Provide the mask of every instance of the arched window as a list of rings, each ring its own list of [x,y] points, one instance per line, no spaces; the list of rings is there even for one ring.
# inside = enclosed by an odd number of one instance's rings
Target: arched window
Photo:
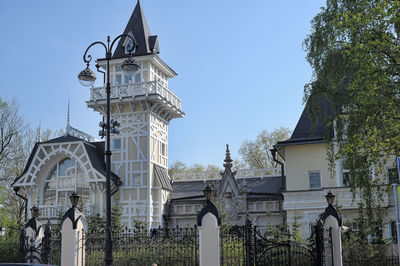
[[[43,205],[48,205],[69,206],[71,205],[69,197],[73,192],[77,192],[83,204],[86,204],[89,200],[89,184],[80,164],[74,160],[70,158],[66,158],[66,159],[59,161],[53,168],[50,172],[47,179],[45,181],[44,190]]]

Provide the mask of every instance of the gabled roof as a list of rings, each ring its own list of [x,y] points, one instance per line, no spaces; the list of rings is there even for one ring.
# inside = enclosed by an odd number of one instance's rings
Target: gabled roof
[[[104,142],[92,142],[90,143],[80,138],[73,136],[67,134],[63,136],[59,137],[43,142],[38,142],[35,144],[22,174],[16,178],[12,184],[13,185],[22,177],[27,173],[40,145],[51,144],[63,143],[70,142],[82,142],[87,152],[90,161],[94,169],[95,169],[104,176],[106,176],[106,167],[104,159]],[[121,182],[119,177],[115,173],[111,172],[111,179],[116,183],[120,184]]]
[[[145,55],[153,53],[153,49],[157,51],[155,52],[159,54],[158,35],[151,35],[151,33],[139,1],[138,1],[125,29],[124,34],[132,33],[136,42],[136,51],[131,55],[134,56]],[[124,37],[120,39],[113,55],[113,59],[120,58],[129,57],[125,52],[124,42],[125,43],[125,39]]]

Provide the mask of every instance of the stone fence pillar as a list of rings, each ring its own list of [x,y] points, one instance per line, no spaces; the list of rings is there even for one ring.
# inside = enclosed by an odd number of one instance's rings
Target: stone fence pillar
[[[44,230],[42,225],[37,219],[39,215],[39,210],[35,205],[30,209],[31,211],[32,217],[25,226],[25,228],[21,230],[20,241],[20,258],[21,262],[41,263],[42,242],[44,235]]]
[[[335,196],[329,191],[326,197],[328,203],[328,207],[325,210],[319,217],[315,226],[317,239],[316,243],[317,245],[317,255],[318,265],[339,266],[343,266],[342,257],[341,230],[342,222],[341,216],[333,205]]]
[[[63,217],[61,224],[61,266],[85,266],[85,232],[87,229],[87,224],[86,219],[82,212],[76,207],[79,200],[79,196],[74,192],[70,197],[72,203],[72,207],[67,211]]]
[[[197,224],[199,228],[199,242],[200,266],[220,266],[220,230],[221,220],[216,207],[210,200],[211,190],[208,184],[204,192],[206,199],[206,203],[198,214],[197,219]]]

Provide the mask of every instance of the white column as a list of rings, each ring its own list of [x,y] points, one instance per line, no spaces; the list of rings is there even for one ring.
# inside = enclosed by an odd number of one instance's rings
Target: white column
[[[324,226],[324,234],[328,235],[327,236],[327,239],[330,239],[329,235],[331,230],[331,247],[329,245],[324,248],[326,248],[327,262],[326,266],[327,265],[343,266],[342,258],[342,254],[341,233],[341,229],[339,226],[338,220],[334,217],[331,215],[325,219]]]
[[[220,266],[220,236],[219,232],[220,228],[217,217],[209,211],[202,219],[202,226],[199,226],[199,234],[200,262],[200,266]]]
[[[84,232],[84,227],[83,218],[77,219],[75,229],[73,223],[68,217],[62,222],[61,229],[62,238],[61,243],[61,266],[85,266],[85,249],[83,236]]]

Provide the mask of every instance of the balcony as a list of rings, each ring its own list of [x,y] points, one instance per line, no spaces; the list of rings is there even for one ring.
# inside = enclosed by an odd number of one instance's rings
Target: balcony
[[[40,215],[40,219],[57,219],[63,216],[68,209],[72,207],[71,206],[59,205],[41,205],[40,207],[39,205]],[[83,211],[85,215],[89,215],[93,214],[94,210],[94,207],[90,205],[86,205],[82,211]]]
[[[202,172],[177,172],[173,174],[172,178],[174,181],[205,180],[217,180],[221,179],[220,171],[204,171]],[[241,178],[256,178],[273,177],[281,175],[281,168],[265,168],[263,169],[244,169],[238,170],[235,177],[236,179]]]
[[[336,197],[337,202],[341,207],[343,209],[358,209],[358,204],[361,200],[360,195],[357,193],[355,196],[353,202],[353,193],[351,192],[349,187],[332,187],[330,188],[325,188],[314,190],[291,191],[283,192],[284,200],[283,209],[286,210],[314,209],[323,209],[327,207],[325,196],[330,190]],[[388,206],[389,202],[388,203],[389,199],[386,193],[383,198],[383,206]]]
[[[135,98],[133,97],[143,96],[147,97],[150,95],[158,95],[169,105],[174,109],[181,112],[181,100],[173,93],[169,90],[159,81],[150,81],[148,82],[144,82],[127,84],[115,85],[111,87],[111,99],[121,99],[129,97]],[[91,88],[90,101],[96,102],[100,100],[106,100],[106,94],[105,87],[103,86],[101,87],[95,87]]]

